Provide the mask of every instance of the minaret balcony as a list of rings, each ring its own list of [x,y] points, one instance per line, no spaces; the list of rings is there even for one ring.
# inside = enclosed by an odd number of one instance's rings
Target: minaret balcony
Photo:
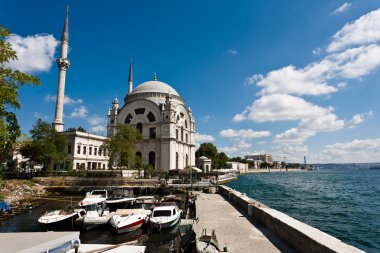
[[[57,60],[57,64],[60,70],[65,70],[69,68],[70,66],[70,61],[66,58],[58,58]]]

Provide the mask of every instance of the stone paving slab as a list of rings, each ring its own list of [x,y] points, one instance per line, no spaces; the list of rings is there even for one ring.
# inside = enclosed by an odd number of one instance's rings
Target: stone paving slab
[[[207,234],[210,235],[214,228],[220,248],[227,247],[228,252],[239,253],[251,252],[254,253],[276,253],[281,252],[290,253],[297,252],[289,246],[265,227],[256,223],[253,219],[234,207],[219,194],[211,194],[199,193],[196,202],[196,215],[198,219],[198,222],[195,227],[195,230],[197,238],[201,236],[203,228],[206,228]]]

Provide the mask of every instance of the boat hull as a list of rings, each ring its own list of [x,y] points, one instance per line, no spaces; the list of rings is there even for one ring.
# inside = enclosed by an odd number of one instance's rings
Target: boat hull
[[[158,219],[151,218],[150,222],[154,228],[157,228],[158,230],[170,228],[174,226],[180,221],[181,217],[179,214],[177,217],[171,220],[165,221]]]

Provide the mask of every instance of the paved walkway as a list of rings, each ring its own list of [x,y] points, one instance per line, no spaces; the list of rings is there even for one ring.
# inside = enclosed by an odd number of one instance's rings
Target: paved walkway
[[[275,253],[280,252],[291,253],[296,252],[266,228],[259,224],[255,223],[253,219],[237,209],[228,202],[219,194],[210,194],[200,193],[196,201],[196,209],[197,217],[199,220],[195,227],[197,238],[201,235],[203,228],[206,228],[207,234],[211,234],[213,228],[216,234],[217,239],[221,248],[227,247],[228,252],[239,253],[244,253],[248,252],[255,253]]]

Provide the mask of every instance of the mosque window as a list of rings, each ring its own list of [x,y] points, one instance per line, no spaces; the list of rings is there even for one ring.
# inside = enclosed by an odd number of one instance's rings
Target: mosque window
[[[80,154],[81,146],[79,144],[77,147],[77,154]]]
[[[142,123],[137,123],[136,126],[136,130],[137,128],[142,135],[143,127]]]
[[[68,154],[71,154],[71,145],[68,145]]]
[[[186,138],[186,143],[188,143],[188,136],[187,132],[185,136]]]
[[[149,122],[155,122],[156,121],[155,117],[152,112],[149,112],[147,115]]]
[[[175,122],[178,122],[180,118],[178,114],[177,116],[177,121]]]
[[[149,151],[149,164],[152,165],[153,168],[155,168],[155,161],[156,157],[155,156],[155,152],[151,151],[150,153]]]
[[[127,124],[131,124],[130,123],[133,118],[134,117],[130,114],[128,114],[125,120],[126,125]]]
[[[149,129],[150,131],[149,138],[151,139],[155,139],[156,137],[156,128],[154,127]]]
[[[92,155],[92,147],[89,147],[89,155]]]
[[[179,156],[177,151],[176,153],[176,169],[178,169],[179,160]]]
[[[185,140],[184,139],[184,136],[183,138],[184,134],[183,128],[181,128],[181,141]]]
[[[178,141],[179,134],[178,129],[176,129],[176,138]]]
[[[86,154],[86,146],[83,146],[83,154]]]
[[[139,108],[135,109],[136,116],[137,115],[146,113],[145,112],[145,108]]]
[[[185,120],[185,128],[187,128],[188,127],[187,120]]]
[[[97,153],[97,148],[95,146],[94,150],[94,154],[96,157]]]

